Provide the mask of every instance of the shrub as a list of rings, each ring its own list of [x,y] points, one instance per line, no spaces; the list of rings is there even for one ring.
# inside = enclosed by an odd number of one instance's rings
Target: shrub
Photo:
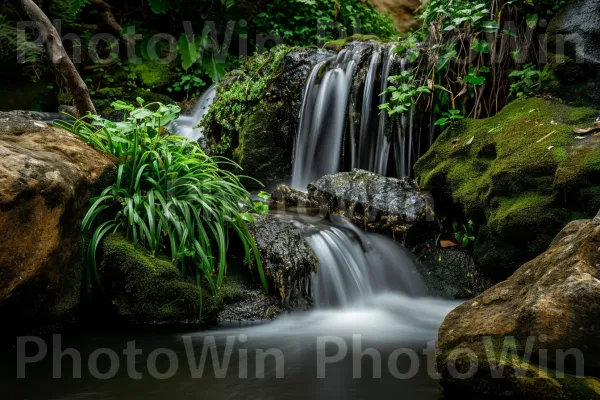
[[[226,255],[229,230],[237,233],[245,248],[247,262],[253,252],[262,284],[266,288],[266,282],[256,245],[245,224],[254,220],[247,211],[254,209],[251,196],[241,184],[238,176],[219,167],[223,164],[237,168],[235,164],[228,160],[211,158],[204,153],[198,144],[182,137],[165,134],[164,126],[179,116],[179,106],[153,103],[144,106],[143,100],[138,98],[139,108],[120,101],[113,103],[115,110],[125,112],[124,121],[116,123],[91,115],[72,123],[56,122],[57,125],[70,131],[100,150],[111,154],[119,159],[116,182],[104,189],[99,196],[91,200],[92,205],[82,223],[82,230],[94,230],[87,254],[91,274],[97,282],[96,251],[103,237],[110,232],[123,231],[130,241],[144,246],[155,255],[159,253],[170,254],[173,262],[180,266],[181,273],[191,275],[201,291],[201,280],[205,279],[213,295],[219,291],[227,270]]]

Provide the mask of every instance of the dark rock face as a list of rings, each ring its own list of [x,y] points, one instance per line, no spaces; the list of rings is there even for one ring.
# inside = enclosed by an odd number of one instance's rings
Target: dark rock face
[[[272,215],[264,215],[255,218],[255,223],[249,228],[259,249],[265,273],[270,280],[274,283],[282,299],[287,300],[297,296],[309,299],[311,294],[306,292],[306,281],[312,273],[317,271],[317,261],[299,230],[294,226],[293,222],[281,220]]]
[[[442,383],[449,394],[465,398],[591,399],[600,397],[600,381],[592,377],[577,380],[570,374],[581,373],[596,374],[600,369],[600,325],[598,321],[600,310],[600,219],[572,222],[559,234],[549,250],[521,267],[513,276],[451,312],[440,328],[437,367],[442,376]],[[460,373],[469,369],[468,352],[475,355],[480,365],[476,373],[467,379],[458,379],[449,366],[456,366]],[[576,348],[585,356],[581,364],[586,368],[577,370],[576,357],[562,359],[561,352]],[[507,338],[515,341],[515,354],[502,353],[503,342]],[[503,366],[499,379],[492,379],[491,371],[495,369],[494,360]],[[545,374],[536,363],[542,359],[551,369]],[[555,369],[566,372],[566,378],[557,377]],[[527,347],[532,357],[527,358]]]
[[[101,189],[115,170],[113,160],[95,150],[68,132],[10,113],[0,113],[0,231],[2,235],[0,242],[0,312],[4,326],[9,327],[17,319],[21,327],[59,324],[73,321],[79,303],[83,280],[82,253],[80,226],[88,207],[90,196]]]
[[[271,296],[267,295],[259,288],[252,288],[244,286],[240,288],[241,298],[237,301],[224,306],[223,310],[218,315],[218,322],[225,322],[248,321],[261,321],[273,319],[277,315],[282,312],[282,306],[281,301]]]
[[[387,178],[367,171],[355,169],[351,172],[345,172],[325,176],[308,186],[309,198],[318,202],[321,208],[326,208],[329,212],[342,215],[359,225],[374,231],[391,235],[400,241],[405,242],[409,233],[416,230],[421,225],[427,225],[427,219],[433,220],[433,216],[429,214],[427,203],[410,179]]]
[[[551,53],[550,58],[554,67],[554,72],[561,82],[560,86],[557,91],[557,95],[566,100],[579,103],[585,102],[600,106],[600,0],[578,0],[568,2],[550,23],[548,29],[548,48]]]
[[[450,299],[464,299],[471,298],[478,295],[492,286],[491,281],[483,276],[479,269],[475,265],[474,260],[467,250],[456,248],[442,248],[430,246],[424,249],[418,254],[419,268],[424,282],[431,294]]]

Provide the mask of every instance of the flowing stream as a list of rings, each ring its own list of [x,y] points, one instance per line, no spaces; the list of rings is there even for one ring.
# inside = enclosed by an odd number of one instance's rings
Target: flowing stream
[[[6,384],[15,378],[14,359],[16,348],[7,349],[5,362],[0,363],[0,384],[7,398],[48,399],[180,399],[199,398],[222,399],[301,399],[362,398],[440,399],[440,391],[433,368],[433,346],[440,323],[458,303],[429,297],[419,275],[416,262],[408,250],[387,237],[365,232],[341,217],[323,220],[295,215],[282,215],[301,230],[318,261],[318,270],[307,283],[312,291],[314,306],[312,310],[281,315],[271,322],[222,324],[216,330],[177,333],[156,331],[117,333],[110,329],[104,332],[64,334],[59,344],[49,345],[48,356],[26,369],[28,379]],[[388,76],[394,71],[407,69],[407,60],[397,57],[392,45],[373,48],[361,85],[356,85],[360,51],[348,48],[315,65],[307,80],[300,117],[293,167],[292,186],[305,190],[307,184],[325,174],[337,172],[347,167],[360,167],[385,175],[391,165],[396,175],[409,176],[413,159],[413,114],[409,113],[395,121],[377,112],[378,106],[388,98],[378,95],[386,89]],[[169,127],[172,132],[196,140],[202,140],[202,131],[196,127],[214,100],[217,88],[211,87],[198,102],[190,115],[180,117]],[[61,359],[59,349],[76,348],[81,355],[82,375],[73,372],[78,360],[69,353]],[[138,351],[133,359],[123,351],[133,342]],[[57,372],[57,364],[64,379],[54,380],[51,375]],[[93,356],[98,348],[105,348],[104,356]]]
[[[315,306],[313,310],[282,315],[270,322],[251,324],[228,323],[210,331],[177,333],[156,331],[119,332],[109,328],[104,332],[64,334],[57,346],[48,338],[48,356],[40,362],[26,366],[27,380],[15,380],[14,347],[6,350],[0,368],[0,387],[7,398],[48,399],[118,399],[141,398],[153,400],[202,398],[219,399],[321,399],[342,398],[431,400],[440,399],[441,390],[434,374],[432,341],[437,340],[437,331],[444,317],[457,303],[427,297],[410,253],[388,237],[364,232],[341,218],[330,221],[312,220],[287,216],[293,219],[304,234],[319,261],[319,272],[311,277]],[[73,360],[70,355],[54,360],[57,351],[76,348],[82,359],[82,378],[73,378]],[[128,359],[123,352],[133,341],[139,355]],[[114,352],[117,364],[106,355],[94,358],[94,351]],[[58,363],[62,365],[62,380],[51,379]],[[111,374],[111,379],[97,379],[98,374]],[[32,356],[37,350],[34,344],[27,353]],[[88,364],[93,358],[95,370],[90,370]],[[212,360],[211,349],[215,351],[217,363]],[[199,373],[198,364],[205,366]]]

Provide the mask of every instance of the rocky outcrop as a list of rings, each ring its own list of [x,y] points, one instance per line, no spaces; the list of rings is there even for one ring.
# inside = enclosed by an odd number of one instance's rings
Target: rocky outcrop
[[[44,123],[24,118],[11,113],[0,113],[0,231],[2,235],[0,242],[0,315],[6,328],[18,319],[20,326],[52,324],[71,321],[78,305],[83,282],[82,249],[80,228],[82,219],[88,208],[90,196],[103,187],[114,171],[113,160],[95,150],[68,132],[51,127]]]
[[[273,282],[282,299],[288,301],[296,297],[310,299],[311,295],[306,292],[306,283],[312,273],[317,271],[317,261],[300,231],[294,226],[293,222],[280,219],[272,215],[263,215],[255,218],[255,223],[251,225],[250,230],[255,240],[260,253],[264,271],[269,280]]]
[[[590,376],[575,378],[575,374],[597,374],[600,369],[600,325],[598,318],[600,311],[600,214],[595,220],[575,221],[566,226],[553,243],[551,248],[535,259],[523,265],[513,276],[451,312],[440,328],[437,367],[442,376],[442,383],[448,394],[462,398],[574,399],[600,398],[600,380]],[[479,363],[475,372],[461,378],[459,375],[468,372],[472,362]],[[514,346],[514,352],[503,351],[503,346]],[[549,367],[545,372],[541,363]]]
[[[553,69],[560,82],[555,92],[562,98],[575,103],[590,103],[600,108],[600,0],[575,0],[567,3],[550,23],[548,27],[548,48]]]
[[[599,114],[595,109],[570,107],[558,101],[536,98],[512,102],[494,117],[480,120],[467,119],[454,124],[441,135],[430,149],[414,166],[420,188],[431,192],[435,200],[435,212],[454,221],[474,220],[476,228],[476,239],[473,250],[476,263],[487,276],[499,281],[507,278],[524,262],[531,260],[546,250],[554,237],[568,222],[588,217],[600,207],[600,136],[586,135],[577,138],[574,129],[592,125]]]
[[[308,188],[309,198],[318,202],[320,206],[329,212],[342,215],[355,223],[372,231],[384,233],[394,236],[398,240],[404,242],[409,234],[418,231],[426,231],[429,226],[428,221],[434,222],[433,216],[427,202],[410,179],[387,178],[367,171],[355,169],[351,172],[345,172],[324,176],[315,182],[311,183]]]
[[[378,11],[390,13],[393,18],[398,29],[404,32],[418,28],[420,24],[416,19],[417,11],[421,5],[421,0],[370,0]]]

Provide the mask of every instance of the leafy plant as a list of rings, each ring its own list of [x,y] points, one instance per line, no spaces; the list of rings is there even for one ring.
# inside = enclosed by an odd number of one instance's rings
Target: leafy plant
[[[448,111],[443,113],[444,116],[436,121],[435,124],[436,126],[445,127],[447,124],[452,122],[456,120],[464,119],[464,116],[462,115],[460,110],[452,109]]]
[[[265,202],[271,198],[271,196],[268,192],[260,191],[257,196],[264,201],[258,201],[253,203],[253,208],[255,213],[262,215],[267,214],[269,210],[269,205]]]
[[[472,221],[468,221],[468,223],[459,225],[457,222],[453,222],[453,227],[455,234],[455,240],[464,248],[466,248],[476,240],[474,230],[474,225]]]
[[[96,260],[97,249],[103,237],[109,232],[122,231],[133,244],[141,244],[153,254],[168,254],[176,265],[180,265],[182,274],[193,277],[200,291],[203,278],[214,296],[220,288],[227,270],[226,255],[229,231],[236,232],[246,249],[246,262],[254,254],[262,284],[266,288],[266,282],[256,245],[245,223],[253,218],[246,213],[254,208],[250,195],[241,184],[238,176],[219,167],[224,164],[234,168],[238,166],[227,160],[217,160],[207,156],[197,144],[185,138],[165,134],[162,128],[178,117],[180,110],[178,106],[155,103],[144,105],[144,101],[138,97],[139,106],[135,106],[119,101],[113,103],[115,110],[125,112],[123,122],[112,122],[91,114],[73,123],[58,121],[54,123],[68,130],[100,150],[115,155],[119,160],[116,181],[91,200],[91,207],[82,223],[82,229],[93,231],[87,254],[91,275],[99,282]]]
[[[516,70],[510,73],[509,76],[513,82],[510,86],[510,95],[513,97],[520,98],[525,97],[531,94],[539,91],[542,78],[542,72],[533,64],[525,64],[521,70]]]
[[[370,2],[358,0],[292,0],[269,2],[265,11],[255,17],[253,22],[260,34],[273,34],[282,38],[286,44],[305,46],[316,45],[321,41],[326,41],[334,39],[332,32],[337,29],[348,35],[348,29],[359,30],[356,33],[377,35],[381,38],[390,38],[398,35],[393,20],[389,14],[379,13]]]
[[[427,86],[415,84],[414,76],[407,71],[402,71],[400,75],[388,77],[388,81],[397,85],[391,85],[380,95],[391,94],[391,96],[388,103],[381,104],[378,109],[387,111],[390,116],[397,114],[401,114],[409,110],[415,103],[418,98],[421,94],[430,94],[431,92]]]

